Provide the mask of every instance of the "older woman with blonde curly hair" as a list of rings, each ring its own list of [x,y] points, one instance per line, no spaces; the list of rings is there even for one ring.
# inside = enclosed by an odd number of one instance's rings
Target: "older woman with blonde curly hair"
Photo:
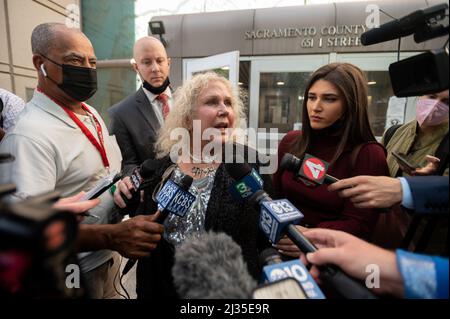
[[[177,297],[176,291],[173,286],[171,271],[173,263],[174,248],[187,238],[211,230],[224,232],[231,236],[240,246],[249,271],[255,278],[259,278],[258,253],[269,244],[258,230],[259,212],[248,203],[235,201],[229,192],[230,185],[234,182],[225,169],[221,154],[222,146],[231,140],[239,124],[245,120],[243,106],[238,91],[227,79],[214,73],[198,74],[182,85],[175,93],[174,105],[166,120],[164,127],[160,131],[156,146],[156,156],[161,168],[156,172],[155,184],[150,185],[150,191],[154,189],[169,166],[173,169],[172,176],[176,179],[185,174],[193,177],[193,183],[189,190],[197,198],[189,211],[183,218],[170,214],[164,221],[165,232],[157,248],[151,252],[151,257],[139,260],[137,272],[137,290],[138,298]],[[157,211],[157,204],[146,195],[146,211],[153,212]],[[264,189],[271,193],[271,178],[263,175]],[[259,163],[249,163],[258,170]],[[240,149],[246,151],[247,147],[241,145]]]

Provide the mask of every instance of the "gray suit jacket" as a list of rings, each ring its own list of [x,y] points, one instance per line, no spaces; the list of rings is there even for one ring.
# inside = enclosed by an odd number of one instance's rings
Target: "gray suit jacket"
[[[122,168],[127,173],[147,159],[155,157],[154,144],[156,141],[157,132],[160,128],[160,124],[152,107],[142,87],[136,93],[131,95],[115,105],[108,109],[110,120],[110,134],[114,134],[121,150],[123,159]]]

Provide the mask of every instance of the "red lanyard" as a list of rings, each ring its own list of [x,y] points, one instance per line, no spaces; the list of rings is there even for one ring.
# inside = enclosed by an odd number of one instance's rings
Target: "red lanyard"
[[[69,116],[77,125],[93,145],[99,152],[101,156],[103,164],[105,168],[109,168],[109,163],[104,145],[104,142],[102,130],[100,123],[93,113],[82,103],[81,104],[82,108],[92,116],[94,120],[96,128],[100,143],[97,140],[90,131],[81,121],[75,114],[75,113],[52,98],[46,95],[48,97],[55,103],[59,105]],[[37,88],[37,91],[43,94],[46,94],[39,88]]]

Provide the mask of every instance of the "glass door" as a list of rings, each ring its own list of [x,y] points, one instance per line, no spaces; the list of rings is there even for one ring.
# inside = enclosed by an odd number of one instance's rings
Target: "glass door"
[[[239,51],[234,51],[203,58],[189,59],[183,59],[183,81],[185,81],[192,78],[193,75],[204,72],[209,71],[213,71],[229,79],[233,85],[238,86],[239,76]]]
[[[354,64],[364,72],[367,79],[368,89],[368,99],[369,119],[372,130],[375,136],[380,140],[385,130],[391,126],[397,124],[402,124],[412,119],[410,110],[415,108],[414,102],[414,98],[398,98],[394,96],[390,80],[389,71],[389,65],[397,60],[397,52],[391,52],[389,53],[367,53],[337,54],[331,55],[330,62],[346,62]],[[401,52],[400,60],[420,53],[422,52]],[[413,116],[416,113],[412,112]]]
[[[250,100],[249,127],[258,131],[258,141],[256,146],[260,152],[267,154],[276,154],[278,144],[282,137],[288,132],[294,129],[301,129],[301,116],[303,97],[306,81],[311,73],[321,66],[328,63],[329,55],[305,55],[293,57],[284,57],[284,56],[265,58],[252,58],[250,82]]]

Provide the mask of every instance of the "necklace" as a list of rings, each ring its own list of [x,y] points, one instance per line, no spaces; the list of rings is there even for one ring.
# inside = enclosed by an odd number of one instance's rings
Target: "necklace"
[[[189,154],[192,161],[191,164],[194,166],[190,169],[194,177],[200,178],[203,176],[209,176],[216,171],[216,169],[214,161],[216,160],[217,156],[207,156],[205,155],[200,159],[196,157],[192,154]],[[196,164],[207,164],[207,166],[205,167],[201,167],[194,165]]]
[[[203,175],[207,176],[214,172],[217,169],[213,166],[211,166],[203,168],[197,166],[193,166],[191,170],[195,178],[196,177],[200,177]]]

